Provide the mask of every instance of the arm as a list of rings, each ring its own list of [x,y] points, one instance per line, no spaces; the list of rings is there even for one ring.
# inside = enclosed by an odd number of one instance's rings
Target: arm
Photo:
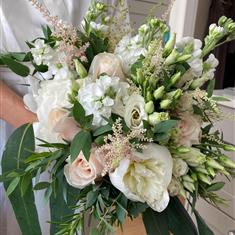
[[[3,83],[5,82],[0,81],[0,119],[4,120],[14,127],[18,127],[26,123],[31,123],[37,121],[37,119],[36,115],[25,108],[22,98]]]

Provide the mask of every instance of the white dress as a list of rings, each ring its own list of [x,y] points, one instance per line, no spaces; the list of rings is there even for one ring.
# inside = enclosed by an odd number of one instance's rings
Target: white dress
[[[2,0],[0,3],[0,52],[27,51],[28,49],[24,41],[29,41],[42,35],[41,25],[48,24],[37,10],[30,4],[28,0]],[[44,0],[39,2],[44,3],[52,15],[57,15],[62,19],[78,27],[83,16],[87,9],[89,4],[89,0]],[[1,183],[0,185],[0,235],[21,235],[20,231],[8,200],[5,196],[5,192]],[[0,68],[0,79],[4,80],[5,83],[19,94],[22,95],[27,92],[26,87],[21,85],[27,83],[27,79],[19,77],[6,68]],[[38,192],[36,195],[36,203],[38,208],[40,221],[43,235],[49,235],[49,225],[45,222],[51,219],[47,208],[40,199],[42,195]],[[0,157],[7,139],[12,132],[13,128],[0,119]]]

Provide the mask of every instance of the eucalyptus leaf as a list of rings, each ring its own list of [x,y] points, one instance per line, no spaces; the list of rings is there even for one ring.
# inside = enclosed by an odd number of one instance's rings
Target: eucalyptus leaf
[[[210,192],[214,191],[218,191],[224,187],[225,183],[226,182],[216,182],[218,183],[214,183],[207,188],[207,191]]]
[[[40,182],[38,183],[34,186],[34,190],[40,190],[48,188],[50,185],[50,183],[48,182]]]
[[[87,194],[86,201],[86,208],[88,208],[92,206],[97,200],[98,196],[98,191],[91,191]]]
[[[155,125],[154,129],[154,133],[166,133],[168,132],[177,125],[178,121],[176,120],[165,120],[167,121],[163,121]]]
[[[94,131],[93,136],[99,136],[108,132],[112,131],[112,127],[108,124],[104,126],[102,126],[98,128]]]
[[[24,162],[31,154],[30,151],[34,151],[35,146],[33,129],[31,124],[26,124],[15,130],[8,140],[3,154],[2,161],[2,170],[3,174],[8,173],[12,171],[19,171],[24,170],[26,166]],[[21,230],[22,235],[41,235],[41,231],[39,223],[37,211],[33,192],[32,187],[32,182],[29,182],[28,188],[25,192],[23,196],[22,195],[20,184],[18,184],[14,191],[10,194],[9,198],[11,203],[17,220]],[[4,182],[5,189],[9,188],[10,182]]]

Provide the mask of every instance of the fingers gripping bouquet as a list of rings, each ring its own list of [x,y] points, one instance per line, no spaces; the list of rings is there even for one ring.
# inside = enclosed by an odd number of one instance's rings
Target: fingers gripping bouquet
[[[86,227],[90,228],[89,234],[106,234],[114,231],[116,226],[122,226],[127,216],[133,218],[142,214],[146,230],[149,235],[163,234],[198,235],[213,234],[195,209],[195,204],[199,196],[214,205],[225,202],[215,192],[224,186],[224,182],[217,182],[216,176],[220,174],[230,178],[234,176],[235,164],[226,155],[226,151],[235,151],[234,147],[224,143],[220,132],[213,129],[214,123],[223,117],[217,102],[226,98],[213,96],[214,76],[218,61],[211,52],[219,45],[235,39],[235,22],[223,16],[218,23],[210,26],[209,33],[203,43],[199,40],[189,37],[176,40],[176,34],[170,34],[168,25],[163,19],[149,18],[133,37],[129,24],[123,24],[128,13],[123,3],[119,2],[119,15],[114,17],[112,13],[112,7],[96,1],[92,2],[79,30],[51,16],[43,6],[33,0],[32,4],[41,11],[54,28],[43,27],[44,36],[27,43],[30,49],[28,53],[11,53],[0,56],[0,61],[19,75],[27,77],[30,85],[29,92],[24,98],[26,106],[37,114],[38,122],[33,125],[25,125],[16,130],[7,143],[2,162],[3,173],[1,177],[13,207],[23,234],[41,234],[34,198],[33,190],[45,190],[44,200],[50,204],[51,220],[51,234],[77,234],[79,230],[86,234]],[[198,229],[193,223],[189,215],[177,197],[192,198],[188,201],[197,220]],[[40,181],[40,175],[44,172],[50,172],[48,181]],[[208,87],[207,91],[200,89],[203,85]],[[31,63],[30,69],[23,62]],[[91,226],[91,221],[96,221],[95,226]]]

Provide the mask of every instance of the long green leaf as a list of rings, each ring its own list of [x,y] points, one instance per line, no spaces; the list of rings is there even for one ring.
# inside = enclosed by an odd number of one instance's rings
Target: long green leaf
[[[198,235],[197,229],[190,216],[187,211],[184,207],[180,201],[177,197],[173,197],[175,198],[171,198],[170,202],[166,210],[168,215],[169,224],[170,230],[174,235]]]
[[[170,234],[169,231],[168,219],[166,211],[164,211],[161,213],[159,213],[155,211],[150,208],[148,208],[143,214],[143,221],[148,235],[168,235]]]
[[[12,171],[23,170],[26,166],[24,160],[32,154],[29,152],[34,150],[35,145],[34,140],[34,135],[32,125],[26,124],[16,130],[9,139],[6,145],[5,150],[3,154],[2,161],[2,170],[3,174]],[[27,187],[29,189],[25,192],[23,197],[20,185],[19,183],[9,197],[22,233],[22,235],[41,235],[41,231],[38,219],[38,215],[36,209],[34,196],[32,188],[32,181]],[[4,186],[6,190],[9,186],[10,182],[4,182]],[[26,149],[31,150],[26,152]]]
[[[65,216],[73,214],[74,212],[71,208],[76,205],[76,200],[78,193],[79,195],[79,190],[71,187],[63,180],[63,171],[60,171],[60,172],[57,177],[59,187],[55,188],[54,194],[50,198],[50,202],[51,220],[52,222],[50,230],[50,234],[53,235],[60,231],[60,227],[57,226],[58,222],[60,222],[60,223],[65,220]],[[63,193],[63,187],[60,185],[64,185],[67,189],[66,202]]]

